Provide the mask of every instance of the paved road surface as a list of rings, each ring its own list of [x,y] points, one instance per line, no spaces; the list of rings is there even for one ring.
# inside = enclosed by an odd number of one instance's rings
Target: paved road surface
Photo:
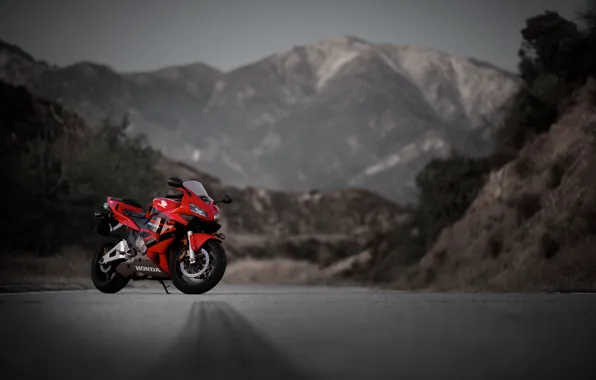
[[[221,285],[205,296],[189,296],[178,293],[167,295],[161,290],[127,290],[113,296],[89,291],[18,295],[0,295],[0,378],[7,379],[187,379],[362,379],[576,379],[596,379],[596,295],[520,295],[410,294],[347,288],[342,289],[283,286],[241,286]]]

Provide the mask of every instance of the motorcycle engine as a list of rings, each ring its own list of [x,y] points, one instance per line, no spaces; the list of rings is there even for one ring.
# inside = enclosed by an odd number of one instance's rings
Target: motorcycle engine
[[[142,253],[140,254],[144,254],[147,250],[147,247],[143,239],[139,234],[136,238],[134,246],[136,251]]]

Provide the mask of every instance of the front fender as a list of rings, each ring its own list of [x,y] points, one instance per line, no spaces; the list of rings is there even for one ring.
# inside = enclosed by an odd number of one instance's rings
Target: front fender
[[[197,252],[200,251],[201,247],[209,240],[217,240],[218,242],[222,242],[222,240],[215,236],[216,235],[201,233],[196,233],[190,236],[190,245],[193,251]]]

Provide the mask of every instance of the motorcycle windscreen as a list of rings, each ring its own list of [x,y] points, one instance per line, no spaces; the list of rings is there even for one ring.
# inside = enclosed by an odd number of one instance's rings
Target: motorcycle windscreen
[[[196,195],[200,197],[209,197],[209,196],[205,188],[201,182],[197,181],[186,181],[182,183],[184,187]]]

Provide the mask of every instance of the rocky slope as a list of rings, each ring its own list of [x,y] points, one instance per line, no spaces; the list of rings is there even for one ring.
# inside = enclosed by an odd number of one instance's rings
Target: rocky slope
[[[129,113],[133,122],[131,132],[142,132],[170,158],[187,162],[222,179],[225,183],[282,189],[323,189],[353,186],[369,189],[395,200],[413,200],[413,177],[431,157],[442,156],[453,147],[472,154],[485,153],[490,147],[488,124],[496,124],[502,109],[518,84],[515,77],[488,64],[421,47],[374,44],[352,37],[337,37],[290,49],[224,74],[203,64],[169,68],[149,73],[117,73],[105,66],[85,62],[62,68],[37,61],[16,47],[0,42],[0,79],[17,84],[24,84],[35,93],[58,101],[94,122],[109,114],[114,116]]]
[[[577,104],[553,125],[548,134],[540,135],[525,146],[517,159],[492,174],[486,184],[463,218],[442,233],[435,245],[409,274],[395,273],[398,283],[402,285],[440,289],[497,290],[582,290],[596,288],[596,181],[593,171],[596,166],[596,85],[591,80],[576,98]]]

